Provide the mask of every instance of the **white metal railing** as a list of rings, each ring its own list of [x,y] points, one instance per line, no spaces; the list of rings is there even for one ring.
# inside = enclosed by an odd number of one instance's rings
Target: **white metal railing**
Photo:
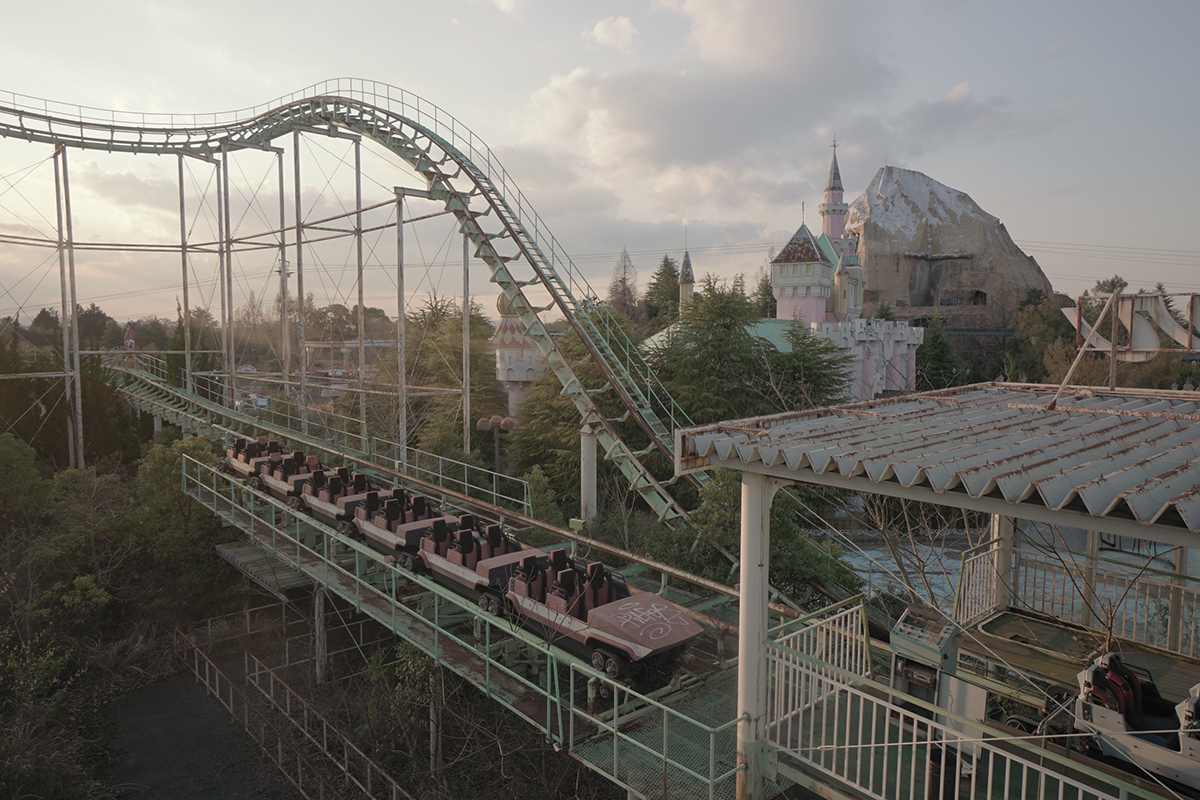
[[[804,773],[820,772],[843,787],[850,786],[861,796],[890,800],[987,800],[998,797],[1028,800],[1093,800],[1142,796],[1134,787],[1015,737],[1001,737],[978,722],[961,718],[923,702],[897,694],[863,678],[776,642],[769,647],[769,666],[772,691],[778,693],[802,684],[809,707],[804,715],[788,715],[788,724],[769,728],[769,745],[779,752],[781,772],[796,763]]]
[[[981,544],[963,553],[954,610],[954,621],[964,627],[973,624],[992,612],[996,608],[998,582],[1002,579],[1007,586],[1005,576],[997,576],[999,541],[993,540]]]
[[[831,667],[865,677],[871,675],[871,657],[870,644],[861,597],[853,598],[856,603],[829,616],[798,627],[793,623],[791,629],[768,645],[775,663],[772,705],[768,708],[768,732],[781,732],[797,724],[800,718],[825,697],[819,693],[829,685],[825,683],[815,684],[806,680],[806,674],[801,668],[803,662],[796,655],[802,653]]]
[[[1104,557],[1072,554],[1051,555],[1022,548],[1015,554],[1011,605],[1103,632],[1111,628],[1112,635],[1194,657],[1200,657],[1200,581],[1158,569],[1146,569]]]

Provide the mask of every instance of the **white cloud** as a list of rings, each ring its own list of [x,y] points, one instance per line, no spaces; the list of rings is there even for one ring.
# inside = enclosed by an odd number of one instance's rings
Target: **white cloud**
[[[628,52],[634,40],[639,34],[631,20],[627,17],[611,17],[597,22],[591,30],[584,32],[583,36],[591,43],[601,46],[609,47],[624,52]]]
[[[844,46],[849,50],[856,49],[849,37],[824,35],[816,32],[844,30],[847,20],[855,20],[855,26],[869,26],[872,16],[857,1],[834,4],[770,0],[657,0],[660,7],[685,17],[692,27],[687,41],[697,57],[723,69],[741,72],[763,72],[785,70],[801,64],[816,66],[824,56],[834,56]]]

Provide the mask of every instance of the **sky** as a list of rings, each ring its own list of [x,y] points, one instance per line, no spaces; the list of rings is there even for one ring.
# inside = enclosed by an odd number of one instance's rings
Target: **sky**
[[[52,5],[27,3],[7,9],[0,60],[0,91],[97,108],[149,112],[215,112],[251,107],[328,78],[357,76],[399,86],[445,109],[490,145],[545,222],[603,295],[621,248],[630,250],[643,287],[664,253],[679,256],[687,244],[697,275],[751,275],[804,221],[815,228],[834,138],[847,201],[855,199],[884,164],[914,169],[965,193],[1004,223],[1017,244],[1036,259],[1057,290],[1074,296],[1116,272],[1141,289],[1161,280],[1169,291],[1200,291],[1200,226],[1196,225],[1200,118],[1200,2],[922,0],[815,2],[804,0],[616,0],[584,3],[541,0],[463,0],[363,2],[338,7],[301,0],[287,4],[113,0],[104,3],[67,1]],[[78,199],[77,238],[166,242],[179,231],[174,159],[71,153],[72,187]],[[54,210],[49,146],[0,139],[0,233],[32,227],[44,232]],[[172,317],[178,290],[139,295],[139,288],[164,285],[163,267],[117,256],[88,256],[79,263],[80,299],[94,298],[118,320],[152,313]],[[0,316],[58,302],[57,264],[10,247],[0,250]]]

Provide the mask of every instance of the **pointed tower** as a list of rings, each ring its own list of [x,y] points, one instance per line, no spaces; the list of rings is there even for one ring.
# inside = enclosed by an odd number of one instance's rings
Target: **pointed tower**
[[[689,252],[685,250],[680,270],[679,284],[680,288],[679,292],[680,312],[682,314],[692,297],[694,286],[694,276],[691,262]]]
[[[519,406],[527,394],[530,385],[545,369],[545,364],[537,344],[527,336],[526,327],[513,307],[509,296],[502,291],[497,300],[497,309],[501,317],[492,340],[496,358],[497,378],[504,386],[508,395],[508,414],[515,417]]]
[[[822,218],[822,233],[835,240],[843,238],[845,226],[845,216],[850,208],[843,201],[843,188],[836,156],[836,138],[833,143],[833,155],[826,185],[824,191],[824,201],[819,207],[819,212]]]

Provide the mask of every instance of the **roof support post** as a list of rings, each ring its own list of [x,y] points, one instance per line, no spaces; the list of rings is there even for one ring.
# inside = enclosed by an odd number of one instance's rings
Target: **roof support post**
[[[741,498],[740,554],[737,761],[743,769],[737,776],[737,800],[760,800],[765,797],[763,782],[767,767],[766,740],[768,677],[767,649],[769,566],[770,541],[769,536],[770,510],[774,494],[783,483],[758,473],[743,471],[742,475]]]
[[[1006,611],[1010,604],[1012,581],[1012,560],[1014,529],[1014,518],[993,513],[991,519],[991,539],[996,542],[995,573],[991,577],[993,584],[992,598],[994,611]]]

